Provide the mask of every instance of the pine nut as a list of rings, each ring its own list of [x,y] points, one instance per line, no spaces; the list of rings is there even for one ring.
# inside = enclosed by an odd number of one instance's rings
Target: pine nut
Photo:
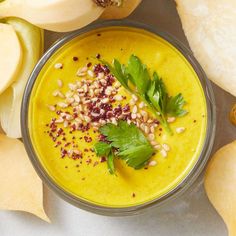
[[[63,64],[61,63],[56,63],[54,66],[55,69],[62,69],[63,68]]]
[[[179,127],[177,128],[176,129],[176,133],[178,133],[179,134],[184,132],[185,130],[185,128],[183,127]]]
[[[148,119],[148,115],[146,111],[142,110],[140,112],[143,118],[143,121],[146,122],[147,122]]]
[[[159,150],[161,150],[161,145],[156,145],[155,144],[154,149]]]
[[[167,157],[167,153],[163,148],[160,152],[163,157]]]
[[[64,121],[64,119],[60,117],[60,118],[55,121],[55,123],[63,123]]]
[[[101,72],[97,74],[99,75],[97,77],[99,80],[104,78],[104,74],[105,73]]]
[[[68,104],[72,104],[74,102],[74,98],[70,97],[72,98],[67,98],[66,101]]]
[[[91,120],[88,116],[84,116],[84,120],[88,123],[92,121]]]
[[[132,112],[136,114],[138,110],[136,105],[135,105],[132,110]]]
[[[77,85],[70,83],[69,82],[68,86],[70,90],[75,91],[77,89]]]
[[[153,160],[151,161],[150,161],[148,165],[151,166],[156,166],[157,165],[157,161]]]
[[[170,151],[170,147],[166,144],[162,144],[163,149],[167,152],[169,152]]]
[[[168,117],[167,120],[168,123],[172,123],[177,119],[174,117]]]
[[[140,127],[144,132],[145,129],[145,125],[142,123],[141,123]]]
[[[51,94],[55,97],[59,96],[58,95],[59,90],[56,90]]]
[[[131,107],[133,104],[134,106],[136,102],[135,101],[135,100],[131,99],[129,103],[130,103]]]
[[[142,108],[140,109],[144,108],[145,104],[146,103],[142,102],[139,104],[139,108]]]
[[[123,99],[123,97],[122,96],[118,94],[119,95],[115,95],[114,98],[116,101],[122,101]]]
[[[132,98],[136,103],[138,101],[138,97],[137,96],[133,94],[132,97]]]
[[[75,101],[79,103],[81,101],[80,97],[76,94],[74,96]]]
[[[150,141],[154,141],[155,139],[155,138],[154,134],[149,134],[148,138],[149,138]]]
[[[51,105],[48,105],[48,109],[51,111],[55,111],[56,110],[55,106]]]
[[[149,127],[147,126],[145,126],[144,132],[147,134],[149,134]]]
[[[158,144],[156,141],[151,141],[151,145],[154,146]]]
[[[62,108],[67,108],[68,106],[69,105],[63,102],[60,102],[56,104],[58,105],[58,106]]]
[[[62,88],[63,87],[63,83],[62,80],[58,79],[57,82],[59,88]]]
[[[134,113],[132,113],[131,116],[132,119],[136,119],[137,117],[138,116]]]
[[[109,102],[109,98],[105,98],[100,101],[103,103],[108,103]]]
[[[155,131],[155,130],[154,126],[151,126],[150,129],[151,133],[154,133]]]
[[[94,78],[94,72],[92,70],[88,70],[87,73],[91,78]]]

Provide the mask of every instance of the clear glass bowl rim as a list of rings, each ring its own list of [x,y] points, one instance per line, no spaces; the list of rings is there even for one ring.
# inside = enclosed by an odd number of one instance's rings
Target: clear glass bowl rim
[[[203,70],[191,51],[186,46],[173,36],[168,33],[159,30],[142,23],[128,20],[111,20],[109,21],[97,22],[69,34],[63,37],[53,44],[47,52],[43,56],[37,64],[31,74],[26,86],[23,98],[21,110],[21,124],[22,136],[25,147],[29,157],[36,171],[44,183],[64,200],[79,208],[98,214],[112,216],[124,216],[138,214],[150,208],[160,206],[176,198],[188,189],[199,176],[208,160],[214,143],[216,123],[216,110],[214,94],[211,84]],[[28,125],[28,111],[31,92],[38,75],[45,64],[53,54],[65,44],[80,35],[95,29],[107,27],[111,27],[112,26],[124,26],[136,28],[148,31],[157,35],[166,40],[181,52],[194,69],[201,83],[206,99],[208,116],[207,117],[207,122],[208,122],[205,141],[202,151],[197,162],[189,173],[176,188],[173,189],[161,197],[137,206],[123,207],[117,208],[100,206],[86,201],[75,196],[67,192],[51,179],[41,164],[34,149],[30,136]]]

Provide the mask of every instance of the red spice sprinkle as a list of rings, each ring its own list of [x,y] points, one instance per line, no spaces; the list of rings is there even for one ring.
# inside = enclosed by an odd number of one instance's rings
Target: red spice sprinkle
[[[92,142],[92,138],[87,136],[84,136],[84,140],[88,143]]]
[[[100,160],[101,164],[102,163],[107,161],[106,157],[101,157]]]
[[[101,57],[102,56],[98,53],[96,56],[97,59],[100,59]]]
[[[134,192],[132,195],[133,199],[136,195]]]
[[[87,165],[88,164],[91,164],[92,160],[90,159],[86,160]]]
[[[124,113],[125,112],[129,112],[130,111],[130,107],[127,103],[123,108]]]
[[[64,158],[68,153],[65,149],[61,148],[61,157]]]
[[[99,33],[96,35],[99,37],[102,35]]]
[[[88,64],[87,62],[87,67],[91,67],[92,65],[92,63],[90,61]]]
[[[74,56],[73,59],[73,61],[78,61],[78,57]]]
[[[68,142],[64,144],[64,147],[66,147],[70,145],[72,143]]]

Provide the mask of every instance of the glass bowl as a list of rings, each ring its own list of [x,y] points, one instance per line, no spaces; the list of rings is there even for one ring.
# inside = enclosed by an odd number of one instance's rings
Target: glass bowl
[[[215,102],[212,88],[210,83],[201,67],[193,55],[191,51],[175,38],[166,33],[157,30],[141,23],[126,21],[107,21],[105,22],[95,23],[72,33],[64,37],[55,43],[43,56],[34,69],[27,83],[23,99],[21,113],[21,125],[23,140],[28,155],[35,169],[42,180],[46,184],[56,193],[62,198],[68,202],[82,209],[99,214],[113,216],[121,216],[137,214],[152,207],[156,207],[168,202],[175,198],[188,189],[201,173],[204,167],[207,162],[213,146],[215,135],[215,126],[216,122],[215,109]],[[145,30],[155,34],[167,41],[180,51],[192,66],[199,78],[205,95],[208,116],[207,117],[207,127],[205,141],[200,155],[197,161],[191,170],[181,183],[176,187],[161,197],[139,205],[129,207],[115,208],[100,206],[81,199],[67,192],[62,188],[49,176],[39,160],[30,137],[28,113],[30,97],[35,82],[42,68],[52,55],[65,44],[82,34],[86,33],[92,30],[112,26],[127,26]]]

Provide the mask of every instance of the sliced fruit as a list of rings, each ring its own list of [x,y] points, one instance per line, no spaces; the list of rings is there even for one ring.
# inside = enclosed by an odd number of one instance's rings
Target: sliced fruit
[[[11,25],[15,30],[17,34],[22,46],[23,58],[21,67],[16,80],[5,92],[0,95],[0,116],[1,124],[2,128],[7,135],[8,136],[14,138],[21,138],[20,118],[20,114],[22,98],[26,83],[36,63],[37,63],[43,52],[43,32],[38,28],[23,20],[15,18],[9,18],[5,20],[6,23]]]
[[[0,152],[0,209],[5,210],[23,211],[31,213],[35,215],[48,222],[50,221],[45,212],[43,206],[43,188],[42,183],[39,177],[38,177],[29,160],[23,144],[23,143],[16,139],[11,139],[4,135],[0,134],[0,144],[1,142]]]
[[[0,94],[16,79],[16,75],[21,65],[22,59],[22,52],[20,43],[17,35],[14,29],[11,25],[0,23],[0,76]]]
[[[6,0],[0,4],[0,18],[5,17],[14,16],[22,18],[41,28],[60,32],[71,31],[82,27],[90,23],[98,18],[102,14],[105,9],[96,5],[93,0],[47,0],[38,0],[34,1],[30,0]]]
[[[101,16],[101,18],[106,19],[119,19],[124,18],[130,15],[136,8],[141,2],[143,0],[123,0],[123,2],[121,6],[119,7],[115,6],[111,6],[107,7]]]
[[[236,54],[236,30],[235,26],[236,18],[236,1],[234,0],[225,1],[219,0],[175,0],[177,4],[177,8],[182,24],[182,25],[190,46],[195,56],[205,71],[209,79],[210,79],[223,89],[235,96],[236,96],[236,60],[235,62]]]
[[[205,178],[205,188],[209,199],[218,212],[224,220],[227,226],[229,231],[229,235],[236,235],[236,227],[235,223],[236,219],[236,141],[235,141],[223,147],[218,151],[214,155],[211,160],[207,168]]]

